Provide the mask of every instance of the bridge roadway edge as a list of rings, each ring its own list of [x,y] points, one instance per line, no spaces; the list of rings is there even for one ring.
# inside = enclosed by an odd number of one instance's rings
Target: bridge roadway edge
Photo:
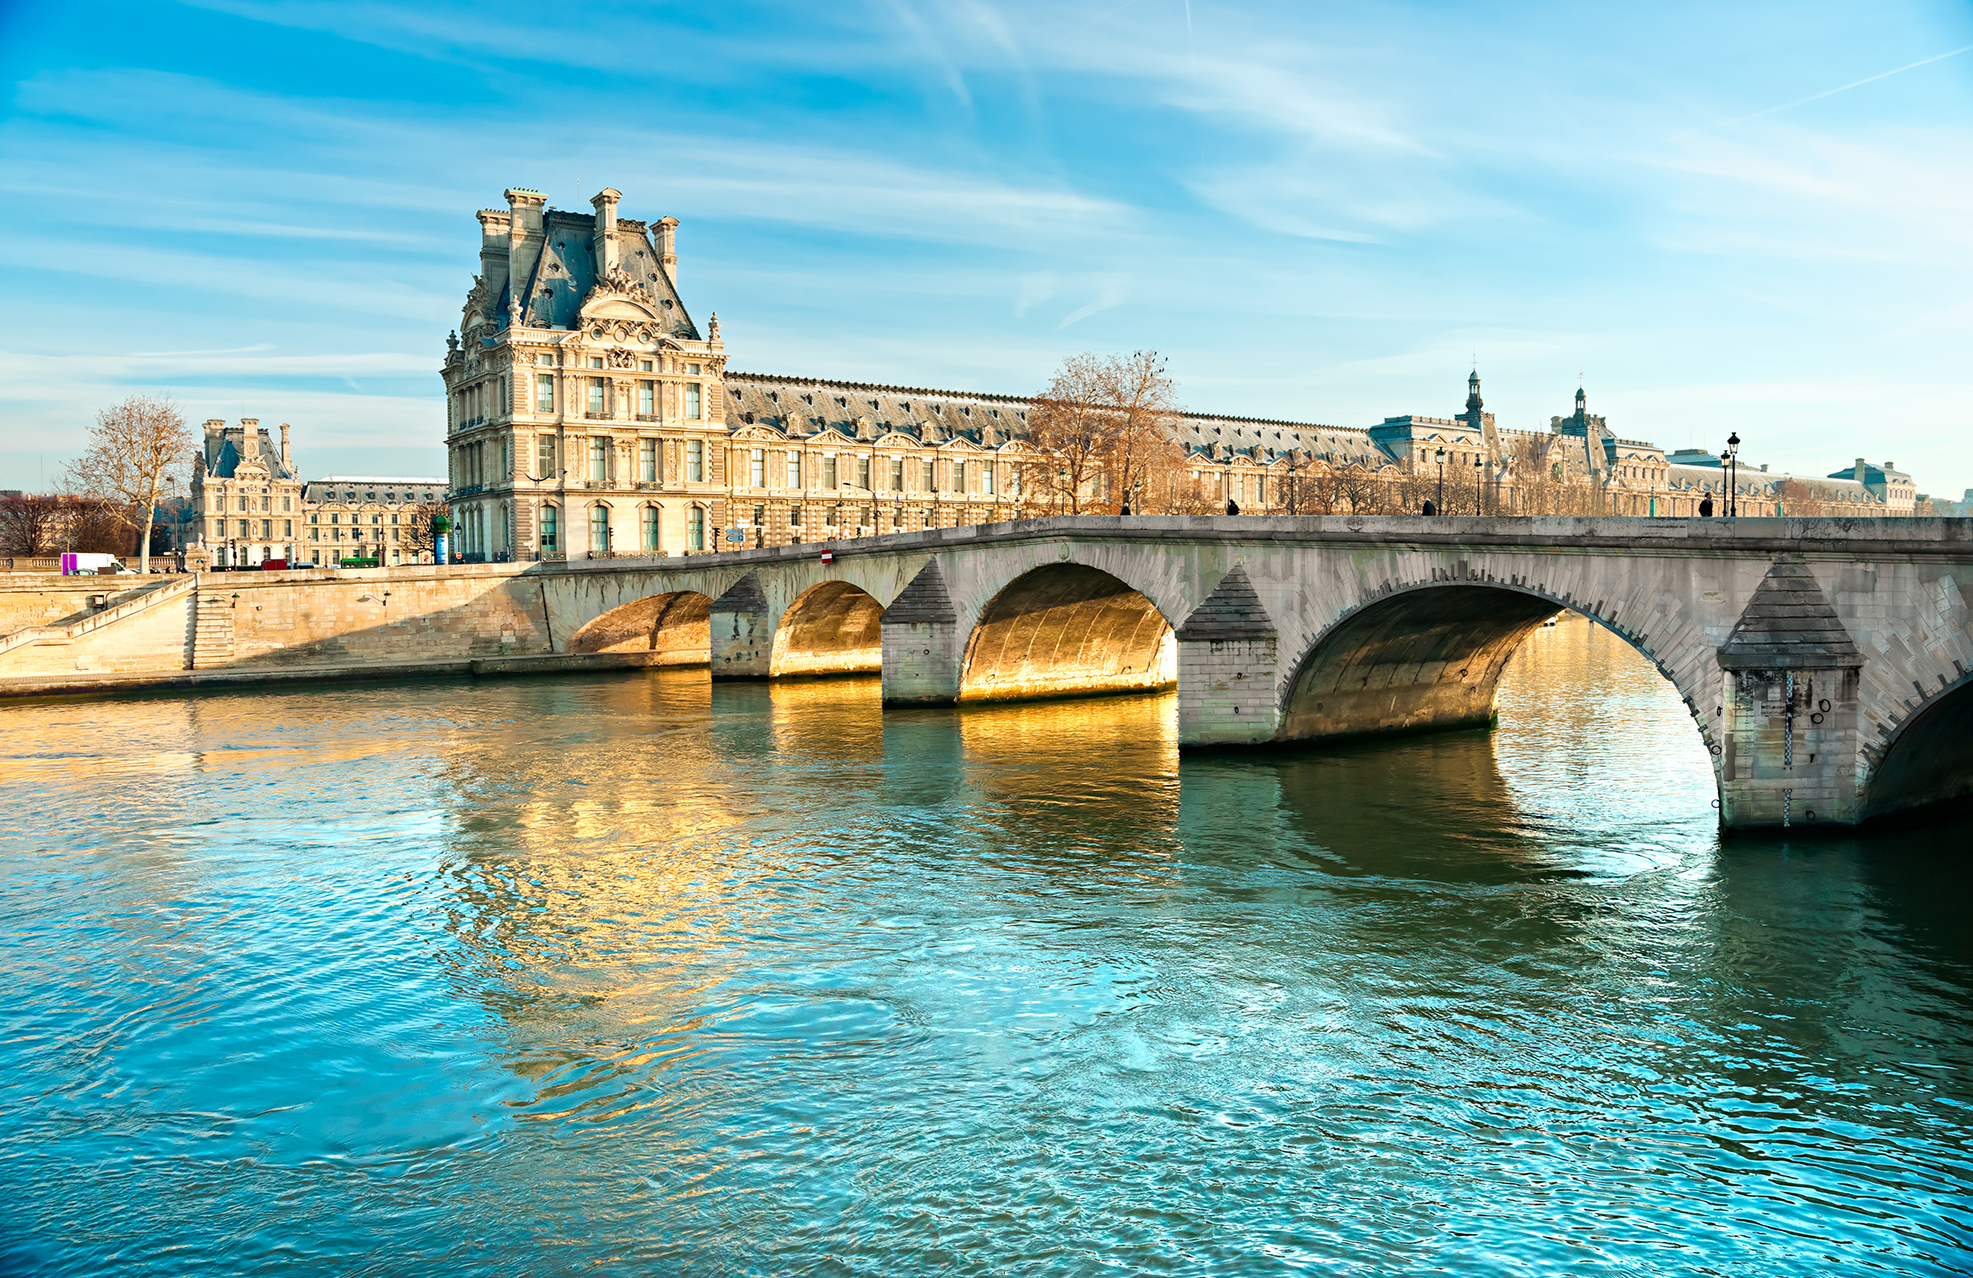
[[[0,696],[41,696],[165,687],[239,686],[242,682],[491,673],[504,657],[515,672],[608,667],[568,648],[573,635],[611,608],[670,589],[721,594],[754,573],[773,624],[800,594],[823,581],[847,581],[887,607],[930,560],[943,564],[953,598],[955,651],[992,597],[1021,571],[1062,562],[1107,571],[1148,598],[1175,631],[1235,564],[1245,567],[1278,630],[1270,653],[1250,644],[1220,681],[1237,691],[1245,741],[1195,734],[1185,747],[1293,744],[1275,734],[1292,708],[1297,673],[1335,627],[1404,593],[1470,585],[1523,593],[1584,612],[1643,652],[1679,690],[1713,758],[1726,825],[1774,825],[1796,776],[1726,777],[1728,745],[1736,766],[1804,728],[1766,706],[1749,706],[1746,746],[1726,742],[1730,686],[1713,658],[1767,567],[1778,555],[1805,561],[1863,654],[1854,733],[1840,752],[1851,772],[1822,780],[1848,792],[1817,815],[1841,822],[1898,811],[1896,796],[1870,795],[1874,771],[1907,740],[1925,739],[1936,750],[1938,733],[1909,731],[1942,703],[1968,701],[1973,648],[1966,603],[1973,586],[1973,520],[1949,520],[1309,517],[1065,517],[665,559],[273,573],[205,574],[201,591],[224,590],[242,619],[240,657],[214,670],[118,670],[113,657],[90,666],[85,648],[115,645],[115,625],[75,641],[74,652],[22,648],[0,659]],[[1211,676],[1179,646],[1181,724],[1187,719],[1188,682]],[[1401,667],[1416,682],[1442,677],[1428,654]],[[290,642],[268,618],[279,615],[308,636]],[[283,607],[273,601],[283,592],[315,602]]]

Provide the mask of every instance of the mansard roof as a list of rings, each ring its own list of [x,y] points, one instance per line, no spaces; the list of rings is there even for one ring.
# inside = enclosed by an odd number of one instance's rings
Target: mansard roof
[[[244,425],[228,427],[218,422],[208,422],[205,427],[202,456],[207,476],[220,479],[235,478],[240,465],[250,460],[259,460],[274,480],[292,480],[297,477],[282,462],[279,450],[266,427]]]
[[[534,262],[526,286],[523,326],[570,331],[579,325],[582,304],[599,281],[594,245],[595,215],[552,209],[544,210],[542,250]],[[668,273],[661,268],[655,248],[647,237],[647,223],[619,217],[616,224],[620,268],[632,284],[644,290],[671,337],[695,341],[701,337]],[[508,305],[508,288],[501,280],[489,315],[495,328],[504,328]]]
[[[728,369],[723,376],[728,421],[773,426],[791,435],[811,436],[829,429],[850,439],[867,442],[898,434],[932,446],[959,440],[989,449],[1027,432],[1028,399],[1014,396],[745,372]]]
[[[928,445],[958,441],[989,448],[1026,435],[1031,399],[1025,396],[744,372],[729,369],[725,374],[728,421],[774,426],[791,435],[812,436],[829,429],[851,439],[867,441],[901,434]],[[1363,431],[1302,422],[1189,412],[1179,415],[1177,441],[1191,453],[1207,453],[1220,446],[1268,460],[1290,448],[1340,460],[1384,461]]]

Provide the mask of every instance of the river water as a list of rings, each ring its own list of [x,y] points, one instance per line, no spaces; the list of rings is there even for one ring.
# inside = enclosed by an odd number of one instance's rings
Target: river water
[[[1305,754],[1179,758],[1170,696],[882,714],[873,680],[711,687],[700,672],[301,687],[269,692],[15,705],[0,710],[0,1272],[32,1274],[1923,1274],[1972,1272],[1973,937],[1965,827],[1836,841],[1717,837],[1706,756],[1677,696],[1624,644],[1574,617],[1531,638],[1504,681],[1499,729]]]

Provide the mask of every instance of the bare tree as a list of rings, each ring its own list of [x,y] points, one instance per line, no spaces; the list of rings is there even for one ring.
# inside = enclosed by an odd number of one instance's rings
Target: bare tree
[[[1035,398],[1028,419],[1030,441],[1043,454],[1023,462],[1023,504],[1036,514],[1050,509],[1078,514],[1111,449],[1118,423],[1108,401],[1105,362],[1090,352],[1065,359],[1045,392]]]
[[[1156,351],[1138,351],[1101,362],[1099,383],[1104,404],[1114,416],[1107,453],[1102,459],[1104,478],[1119,512],[1136,497],[1136,513],[1149,513],[1161,489],[1173,487],[1168,478],[1184,469],[1186,458],[1175,436],[1179,413],[1173,381]]]
[[[409,548],[416,554],[434,554],[436,549],[436,537],[434,529],[434,519],[441,516],[449,518],[449,508],[442,502],[414,503],[406,508],[406,519],[409,526],[404,535]]]
[[[194,444],[183,418],[169,398],[134,395],[98,413],[87,451],[68,468],[73,485],[88,496],[119,503],[129,512],[133,525],[141,512],[141,531],[138,544],[141,574],[149,571],[151,529],[160,500],[180,484],[180,468],[189,464]]]
[[[15,494],[0,500],[0,553],[16,556],[39,556],[54,549],[62,520],[61,499],[41,494]]]

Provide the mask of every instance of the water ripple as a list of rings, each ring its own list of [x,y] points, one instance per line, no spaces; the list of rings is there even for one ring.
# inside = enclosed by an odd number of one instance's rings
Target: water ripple
[[[869,681],[715,688],[689,671],[536,681],[384,685],[1,707],[0,802],[0,1186],[10,1207],[0,1271],[33,1274],[1103,1274],[1926,1274],[1971,1272],[1973,943],[1959,913],[1970,871],[1937,833],[1806,844],[1715,840],[1708,763],[1682,705],[1650,668],[1600,630],[1569,621],[1539,633],[1509,671],[1499,731],[1252,759],[1177,758],[1169,697],[884,715]]]

